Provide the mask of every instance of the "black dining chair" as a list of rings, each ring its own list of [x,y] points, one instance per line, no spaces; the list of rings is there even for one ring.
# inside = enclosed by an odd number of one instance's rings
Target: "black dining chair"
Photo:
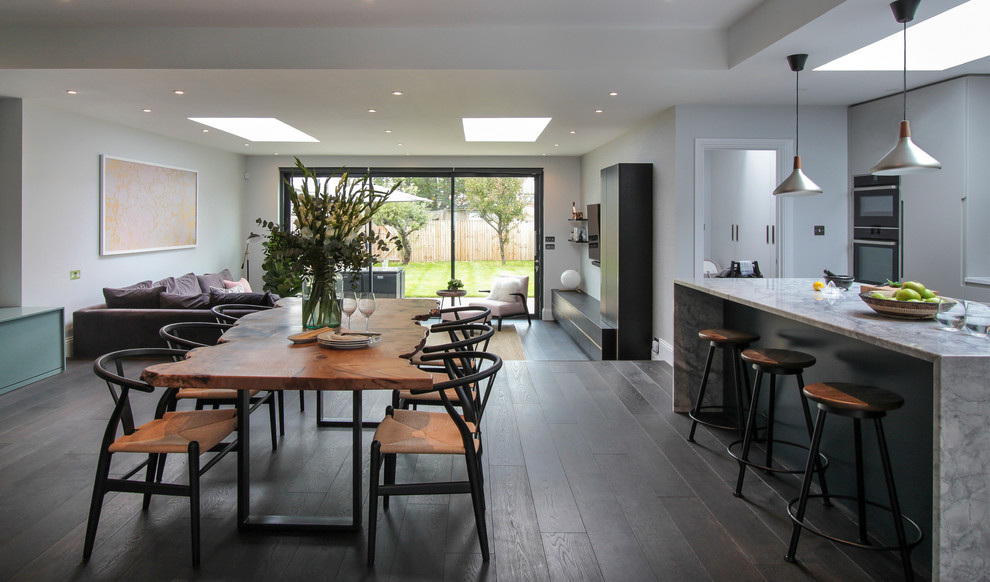
[[[114,404],[100,447],[82,558],[87,561],[92,555],[105,494],[114,491],[144,494],[143,510],[148,510],[153,494],[189,497],[193,566],[200,564],[200,476],[215,465],[222,457],[237,447],[237,440],[224,441],[237,430],[238,423],[234,409],[174,411],[175,388],[158,389],[142,381],[125,370],[125,362],[139,360],[137,371],[149,363],[168,361],[184,355],[186,351],[160,348],[139,348],[106,353],[94,362],[94,373],[106,382]],[[137,426],[131,404],[134,392],[152,394],[157,390],[163,390],[152,419]],[[188,466],[188,484],[161,482],[167,454],[185,454]],[[120,477],[111,476],[111,462],[116,453],[135,453],[149,456],[146,460]],[[208,452],[216,453],[202,466],[200,456]],[[145,468],[145,480],[131,478]]]
[[[233,324],[209,322],[180,322],[163,326],[159,332],[160,337],[165,340],[169,348],[186,350],[215,345],[224,331],[232,328]],[[215,409],[222,405],[232,406],[236,405],[237,389],[180,388],[175,396],[176,400],[192,399],[196,401],[195,408],[199,410],[210,404]],[[250,405],[249,412],[253,412],[263,404],[268,404],[272,449],[277,451],[276,404],[278,404],[279,434],[284,435],[284,412],[281,401],[276,398],[276,391],[249,390]]]
[[[382,497],[383,509],[387,510],[389,497],[394,495],[459,494],[467,493],[471,495],[483,561],[489,561],[490,556],[485,514],[486,510],[482,461],[481,424],[485,408],[496,376],[502,365],[501,357],[491,353],[451,351],[423,356],[425,362],[444,364],[449,379],[434,383],[433,388],[412,391],[416,394],[437,393],[445,410],[441,412],[387,408],[386,415],[376,430],[371,447],[367,564],[374,565],[377,528],[378,498]],[[395,483],[396,456],[400,454],[451,454],[464,456],[468,475],[468,481]],[[459,400],[458,406],[447,396],[448,390],[454,390]],[[384,460],[384,484],[379,478]],[[416,543],[430,543],[430,540],[415,540]],[[465,361],[471,361],[470,366],[464,366]]]
[[[495,333],[494,327],[487,324],[460,324],[455,325],[445,325],[441,331],[448,333],[452,341],[440,344],[424,346],[421,352],[424,355],[449,352],[456,352],[487,351],[490,340]],[[420,405],[442,406],[442,402],[438,393],[434,392],[429,392],[422,394],[414,394],[409,390],[395,390],[393,394],[392,406],[397,409],[415,409]],[[425,371],[435,374],[445,375],[447,371],[442,362],[432,362],[424,361],[421,355],[410,362]],[[459,406],[458,396],[454,390],[448,390],[448,398]],[[470,365],[470,359],[463,361],[464,366]],[[431,336],[436,332],[437,326],[431,329]]]

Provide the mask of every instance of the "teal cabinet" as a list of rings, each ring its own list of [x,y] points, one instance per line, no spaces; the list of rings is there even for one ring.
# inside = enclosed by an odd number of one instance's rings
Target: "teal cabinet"
[[[64,310],[60,308],[30,307],[0,308],[0,394],[65,371],[64,325]]]

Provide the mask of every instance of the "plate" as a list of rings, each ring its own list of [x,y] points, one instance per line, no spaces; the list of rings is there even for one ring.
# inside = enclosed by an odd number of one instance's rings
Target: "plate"
[[[876,312],[882,315],[898,318],[907,319],[934,319],[939,310],[939,303],[915,302],[909,302],[875,298],[870,296],[870,293],[859,293],[861,299]],[[950,299],[943,299],[943,301],[954,301]]]
[[[317,336],[317,341],[320,346],[332,349],[360,349],[377,345],[381,340],[381,334],[377,332],[350,332],[328,331],[322,333]]]

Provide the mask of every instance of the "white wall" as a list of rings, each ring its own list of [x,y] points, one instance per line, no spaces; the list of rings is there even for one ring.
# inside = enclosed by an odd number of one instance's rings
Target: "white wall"
[[[679,277],[694,277],[695,211],[695,140],[700,138],[761,139],[794,139],[794,112],[790,106],[722,106],[686,105],[667,110],[644,122],[640,129],[630,132],[582,157],[582,200],[584,204],[600,201],[600,170],[617,162],[650,162],[654,164],[654,257],[655,298],[654,309],[654,334],[661,339],[661,357],[672,359],[673,325],[673,280]],[[778,233],[784,250],[784,277],[817,277],[826,266],[834,271],[847,271],[848,232],[847,227],[848,173],[846,169],[846,107],[801,107],[801,151],[805,172],[823,188],[824,195],[784,200],[782,232]],[[592,272],[585,276],[588,293],[597,296],[600,283]],[[813,227],[816,223],[826,225],[826,236],[813,237]]]
[[[674,181],[674,109],[668,109],[645,121],[640,128],[624,135],[584,155],[581,159],[582,189],[582,200],[584,204],[601,202],[601,170],[618,163],[652,163],[654,174],[654,224],[653,243],[654,247],[653,270],[654,284],[653,335],[660,337],[658,331],[667,327],[673,328],[672,316],[674,264],[673,260],[674,236],[676,229],[674,207],[675,202]],[[583,289],[590,295],[600,299],[601,280],[600,269],[591,265],[586,256],[582,263]],[[672,342],[672,330],[667,339]]]
[[[556,248],[544,252],[544,318],[550,319],[550,290],[560,287],[559,276],[565,270],[579,267],[582,256],[587,256],[587,245],[567,243],[571,203],[580,201],[580,184],[579,159],[575,157],[493,157],[489,158],[405,156],[399,157],[373,157],[307,156],[300,159],[308,166],[336,168],[340,167],[361,168],[365,167],[412,168],[544,168],[544,236],[556,236]],[[245,185],[245,195],[241,222],[245,232],[254,231],[262,234],[255,222],[257,218],[278,220],[279,168],[295,166],[292,156],[253,156],[246,159],[246,168],[249,178]],[[260,289],[263,283],[260,267],[263,257],[261,245],[251,245],[250,254],[252,265],[251,287]]]
[[[21,265],[23,304],[65,306],[67,323],[74,309],[103,302],[102,288],[128,285],[141,280],[157,279],[189,272],[215,272],[228,266],[233,272],[239,268],[244,237],[240,218],[242,214],[243,157],[171,139],[24,101],[23,116],[23,248]],[[101,257],[99,253],[100,154],[192,169],[199,172],[198,244],[197,248]],[[81,270],[82,278],[70,282],[69,270]]]
[[[990,81],[985,77],[966,77],[911,91],[908,97],[908,118],[915,143],[942,163],[943,170],[901,176],[900,194],[904,206],[902,275],[905,280],[917,280],[945,295],[985,301],[990,299],[990,291],[976,287],[964,287],[962,281],[963,232],[962,197],[971,197],[976,202],[985,202],[989,196],[986,179],[990,158],[986,143],[988,131],[986,112],[990,105]],[[898,95],[849,108],[849,166],[851,175],[865,174],[895,144],[903,111],[902,96]],[[985,230],[990,216],[984,216],[974,226]],[[990,252],[985,246],[971,251],[984,257]],[[982,145],[972,146],[982,136]]]

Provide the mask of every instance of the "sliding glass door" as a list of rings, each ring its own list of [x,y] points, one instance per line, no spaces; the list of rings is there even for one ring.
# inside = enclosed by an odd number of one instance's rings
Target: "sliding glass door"
[[[468,298],[485,296],[495,277],[502,273],[530,276],[529,295],[531,312],[538,313],[542,283],[539,272],[540,248],[536,243],[542,229],[542,169],[495,169],[463,170],[367,168],[352,169],[349,174],[356,176],[369,172],[377,186],[387,190],[398,182],[398,188],[374,218],[372,228],[385,230],[402,241],[402,247],[381,256],[362,281],[362,287],[386,286],[389,292],[408,297],[437,297],[436,291],[447,288],[449,279],[461,279]],[[283,190],[282,201],[282,225],[291,224],[291,206]],[[293,169],[285,168],[282,175],[296,185],[300,178],[293,176]],[[317,174],[334,181],[333,170],[318,169]],[[400,281],[402,289],[395,289],[396,281]]]

